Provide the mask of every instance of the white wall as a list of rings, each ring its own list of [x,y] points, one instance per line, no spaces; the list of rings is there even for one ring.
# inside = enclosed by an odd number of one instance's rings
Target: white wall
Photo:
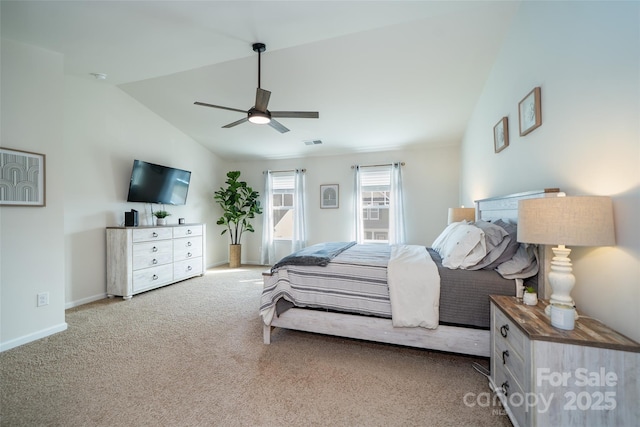
[[[243,162],[230,165],[231,170],[240,170],[242,179],[264,196],[262,172],[266,170],[287,170],[295,168],[306,168],[308,234],[308,244],[330,241],[348,241],[354,239],[353,187],[354,173],[350,166],[357,164],[362,165],[388,163],[395,161],[404,161],[403,173],[408,243],[430,245],[447,224],[447,208],[457,206],[459,195],[459,147],[442,147],[437,148],[371,153],[360,153],[351,155],[280,160]],[[260,259],[262,224],[262,216],[253,223],[256,233],[247,233],[243,240],[243,262],[258,263]],[[320,209],[320,188],[321,184],[339,184],[339,209]],[[290,254],[290,243],[278,246],[278,256]]]
[[[191,182],[186,206],[165,206],[172,215],[168,219],[169,224],[176,223],[181,216],[188,222],[205,222],[209,228],[207,238],[207,266],[227,260],[226,247],[214,235],[215,219],[218,209],[213,200],[213,192],[217,184],[221,183],[226,172],[220,159],[142,105],[118,88],[99,80],[66,76],[65,80],[64,97],[65,118],[64,122],[65,186],[65,215],[66,305],[69,307],[106,297],[106,272],[105,227],[124,225],[124,211],[135,209],[139,211],[141,225],[153,224],[149,204],[126,202],[133,160],[138,159],[191,171]]]
[[[523,2],[469,124],[462,146],[461,202],[466,203],[478,198],[557,186],[570,195],[610,195],[614,203],[617,246],[609,248],[571,248],[577,282],[572,294],[581,313],[598,319],[634,339],[640,341],[640,231],[638,223],[640,216],[640,32],[640,4],[636,2]],[[517,104],[536,85],[542,89],[542,126],[523,137],[519,137]],[[510,146],[497,155],[493,151],[492,127],[504,116],[508,116]]]
[[[0,351],[67,329],[64,314],[65,293],[64,278],[64,196],[63,103],[63,57],[56,53],[2,39],[1,44],[1,147],[46,154],[46,207],[0,207]],[[50,305],[36,308],[37,294],[41,292],[49,292]]]
[[[190,139],[116,87],[88,78],[64,77],[62,54],[2,39],[2,118],[2,146],[46,154],[47,207],[42,208],[0,207],[0,297],[1,311],[0,350],[5,350],[65,329],[64,310],[69,307],[106,297],[105,227],[122,225],[125,210],[133,208],[145,213],[149,205],[125,203],[133,158],[191,170],[192,180],[186,206],[166,207],[172,214],[169,221],[176,223],[180,216],[191,222],[207,223],[207,265],[219,264],[227,261],[227,243],[218,237],[215,222],[220,210],[213,201],[213,191],[223,182],[226,169],[222,160]],[[50,292],[50,305],[36,309],[36,295],[40,292]],[[142,215],[141,224],[150,223],[150,217]]]

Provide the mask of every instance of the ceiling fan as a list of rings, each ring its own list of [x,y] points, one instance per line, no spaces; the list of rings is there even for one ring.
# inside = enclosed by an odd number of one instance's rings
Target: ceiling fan
[[[256,93],[255,105],[248,110],[244,110],[199,102],[193,103],[196,105],[246,113],[247,117],[225,125],[223,128],[231,128],[247,121],[257,124],[268,124],[273,128],[282,133],[288,132],[290,130],[273,118],[319,118],[319,112],[283,111],[269,111],[267,108],[271,92],[260,88],[260,79],[261,65],[260,54],[266,50],[265,44],[261,43],[254,43],[252,46],[254,51],[258,53],[258,87]]]

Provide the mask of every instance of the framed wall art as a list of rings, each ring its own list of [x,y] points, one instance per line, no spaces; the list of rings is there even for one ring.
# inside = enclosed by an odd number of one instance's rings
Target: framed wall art
[[[320,185],[320,207],[324,209],[337,209],[339,206],[339,184],[330,184],[328,185]]]
[[[45,206],[45,155],[23,151],[0,147],[0,205],[5,206]]]
[[[508,117],[504,117],[493,127],[494,141],[494,147],[495,153],[498,153],[506,148],[509,144],[508,123]]]
[[[519,118],[519,126],[520,136],[526,135],[538,127],[542,124],[541,109],[541,91],[540,87],[536,87],[518,104]]]

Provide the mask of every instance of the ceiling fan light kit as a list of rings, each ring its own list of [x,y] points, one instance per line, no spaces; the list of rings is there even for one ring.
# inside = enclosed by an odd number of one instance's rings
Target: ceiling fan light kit
[[[263,113],[259,111],[258,111],[254,108],[253,108],[248,111],[248,121],[255,124],[267,124],[271,121],[271,117],[270,114]]]
[[[248,110],[244,110],[201,102],[194,102],[195,105],[221,109],[232,111],[245,113],[246,117],[223,126],[223,128],[230,128],[248,121],[255,124],[267,124],[279,132],[284,133],[290,130],[274,119],[272,117],[285,118],[319,118],[319,112],[283,111],[278,111],[270,112],[267,108],[271,92],[261,88],[261,53],[266,50],[266,45],[262,43],[255,43],[252,45],[253,51],[258,52],[258,87],[256,91],[256,96],[255,105]]]

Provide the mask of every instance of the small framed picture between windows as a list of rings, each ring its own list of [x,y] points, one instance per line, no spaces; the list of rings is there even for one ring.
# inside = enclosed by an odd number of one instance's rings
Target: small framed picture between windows
[[[320,185],[320,207],[323,209],[337,209],[339,206],[339,184],[329,184],[327,185]]]

